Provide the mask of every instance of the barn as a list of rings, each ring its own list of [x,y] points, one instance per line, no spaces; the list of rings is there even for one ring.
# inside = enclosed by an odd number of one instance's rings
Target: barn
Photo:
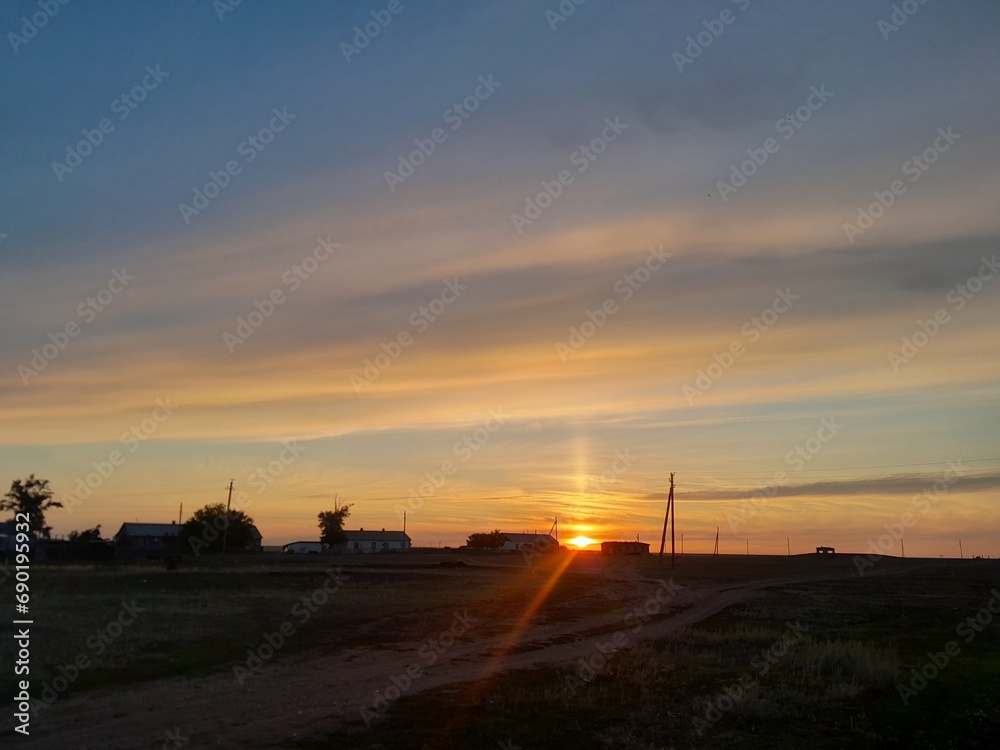
[[[601,543],[601,551],[602,555],[649,555],[649,544],[636,541],[606,541]]]

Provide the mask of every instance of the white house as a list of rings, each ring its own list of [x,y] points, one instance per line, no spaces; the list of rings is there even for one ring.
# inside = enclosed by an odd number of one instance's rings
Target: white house
[[[411,548],[411,539],[404,531],[367,531],[363,529],[355,531],[343,531],[346,540],[337,550],[346,553],[371,553],[405,551]]]
[[[553,551],[558,549],[558,541],[549,534],[527,533],[503,533],[506,540],[500,550],[503,551],[518,551],[526,548],[531,549],[533,548],[539,551]]]

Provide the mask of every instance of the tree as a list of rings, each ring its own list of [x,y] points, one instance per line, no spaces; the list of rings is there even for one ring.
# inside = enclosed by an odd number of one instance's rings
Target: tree
[[[341,504],[338,498],[334,500],[334,510],[319,512],[318,517],[321,542],[333,547],[343,544],[347,540],[343,530],[344,522],[349,515],[353,504]]]
[[[182,525],[181,538],[197,556],[201,551],[218,552],[223,551],[223,539],[226,538],[225,550],[244,550],[250,547],[254,537],[252,528],[254,520],[242,511],[234,510],[227,511],[224,503],[209,504],[198,510]]]
[[[99,524],[91,529],[86,529],[82,531],[78,531],[74,530],[69,532],[67,539],[72,542],[81,542],[102,541],[101,529],[101,525]]]
[[[63,507],[61,502],[52,500],[53,493],[49,487],[49,481],[45,479],[38,479],[32,473],[27,480],[14,480],[9,491],[0,500],[0,511],[12,511],[16,514],[27,514],[31,533],[37,538],[42,537],[48,539],[52,528],[45,524],[45,513],[52,508]]]
[[[507,540],[505,535],[497,529],[492,532],[486,533],[474,533],[470,535],[467,540],[466,546],[471,549],[498,550],[505,544]]]

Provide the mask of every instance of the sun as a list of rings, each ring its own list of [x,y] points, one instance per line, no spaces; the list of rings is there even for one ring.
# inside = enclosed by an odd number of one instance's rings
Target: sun
[[[569,544],[581,549],[590,545],[597,543],[597,540],[584,536],[578,536],[567,541]]]

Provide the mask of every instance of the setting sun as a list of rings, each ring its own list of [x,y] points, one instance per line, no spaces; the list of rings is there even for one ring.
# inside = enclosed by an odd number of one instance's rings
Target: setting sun
[[[567,541],[569,544],[581,549],[590,545],[597,543],[597,540],[584,536],[578,536]]]

